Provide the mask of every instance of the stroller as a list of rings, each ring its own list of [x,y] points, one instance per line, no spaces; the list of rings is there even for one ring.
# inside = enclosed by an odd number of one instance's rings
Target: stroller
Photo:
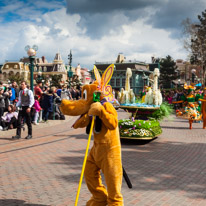
[[[56,97],[53,102],[53,112],[50,112],[49,115],[49,119],[52,120],[65,120],[65,117],[62,113],[59,108],[59,106],[61,102],[61,98],[57,97]]]

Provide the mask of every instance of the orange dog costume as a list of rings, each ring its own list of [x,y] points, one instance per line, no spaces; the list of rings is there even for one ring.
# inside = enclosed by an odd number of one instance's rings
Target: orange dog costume
[[[107,84],[110,80],[113,73],[114,65],[110,65],[105,71],[102,78],[96,68],[94,68],[95,74],[97,81],[93,84],[83,86],[82,93],[82,99],[76,101],[72,101],[64,99],[60,107],[62,112],[66,115],[76,116],[81,115],[79,119],[75,122],[73,126],[75,129],[79,128],[83,128],[88,126],[91,120],[90,116],[98,116],[102,121],[101,132],[94,132],[94,143],[91,149],[87,159],[84,176],[88,188],[92,195],[91,199],[87,202],[86,206],[124,206],[123,199],[121,192],[122,176],[121,149],[118,125],[118,118],[117,113],[112,104],[106,101],[103,105],[99,102],[93,103],[93,93],[97,90],[102,92],[101,98],[111,98],[111,87]],[[102,183],[101,179],[100,170],[102,170],[106,181],[107,189]]]

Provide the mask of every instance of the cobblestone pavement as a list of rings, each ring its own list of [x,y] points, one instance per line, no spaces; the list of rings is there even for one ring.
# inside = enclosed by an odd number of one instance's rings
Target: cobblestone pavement
[[[15,130],[0,133],[0,206],[18,206],[56,205],[60,206],[67,205],[74,205],[83,160],[87,141],[87,136],[84,129],[73,130],[71,127],[76,118],[70,117],[63,121],[51,121],[47,124],[41,124],[34,127],[33,139],[29,140],[22,139],[18,140],[11,140],[11,136],[15,134]],[[122,141],[122,151],[123,165],[133,185],[132,189],[128,188],[124,180],[123,181],[122,191],[124,198],[125,206],[131,206],[135,205],[140,206],[173,206],[206,205],[206,130],[202,130],[202,124],[194,122],[192,131],[188,129],[189,125],[186,120],[176,119],[175,117],[170,120],[166,120],[161,123],[163,130],[163,134],[151,142],[129,141]],[[84,206],[90,195],[84,182],[83,182],[80,194],[79,202],[78,206]],[[123,118],[128,115],[120,109],[119,114],[119,118]],[[27,133],[23,132],[23,138]]]

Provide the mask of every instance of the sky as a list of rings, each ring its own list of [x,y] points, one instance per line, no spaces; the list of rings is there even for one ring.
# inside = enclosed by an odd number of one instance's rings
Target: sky
[[[55,0],[0,0],[0,64],[2,64],[7,60],[17,60],[27,55],[25,49],[28,44],[31,48],[34,44],[38,46],[37,57],[45,56],[49,62],[53,61],[55,55],[59,50],[65,63],[68,64],[68,55],[71,49],[73,54],[72,65],[76,67],[79,62],[82,67],[92,69],[95,62],[115,61],[119,53],[123,53],[127,60],[135,60],[150,63],[152,56],[163,58],[169,55],[174,59],[187,59],[188,53],[183,46],[182,28],[181,24],[186,18],[190,18],[193,22],[198,21],[196,16],[206,9],[206,0],[200,0],[119,0]]]

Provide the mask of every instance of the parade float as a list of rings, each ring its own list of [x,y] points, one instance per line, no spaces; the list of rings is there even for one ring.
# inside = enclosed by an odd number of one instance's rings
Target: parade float
[[[158,88],[158,78],[160,74],[158,68],[155,69],[153,73],[152,87],[148,87],[145,96],[141,102],[135,101],[135,96],[132,89],[130,87],[130,83],[129,79],[132,77],[132,72],[130,68],[127,68],[126,74],[126,78],[125,89],[122,88],[118,95],[118,100],[120,104],[120,108],[121,108],[130,113],[130,119],[125,119],[119,120],[119,125],[120,137],[123,139],[131,139],[150,140],[155,138],[161,134],[162,132],[159,121],[162,118],[169,115],[172,109],[169,108],[166,104],[162,103],[162,96],[160,91]]]

